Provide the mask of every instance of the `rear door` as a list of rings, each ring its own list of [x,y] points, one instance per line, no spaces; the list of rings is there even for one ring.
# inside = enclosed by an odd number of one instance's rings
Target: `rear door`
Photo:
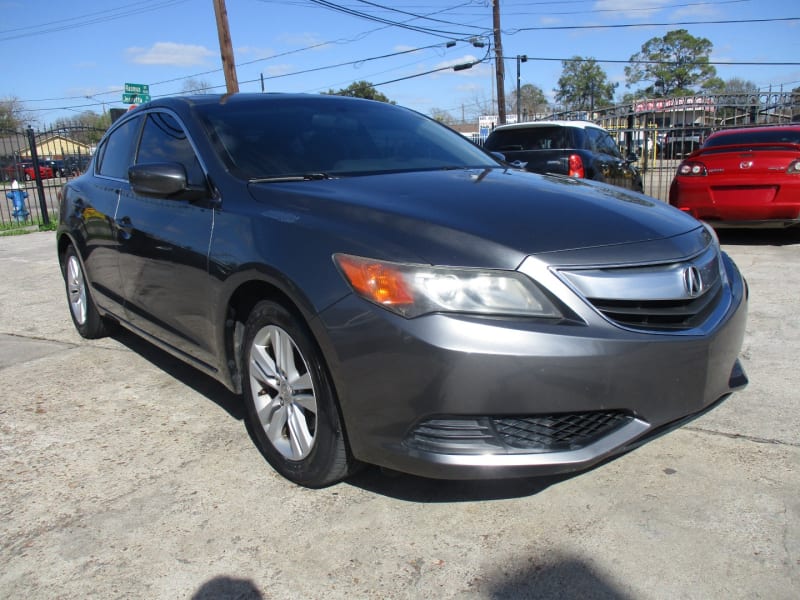
[[[84,264],[93,289],[93,297],[100,306],[124,319],[124,291],[120,275],[118,254],[121,240],[120,232],[116,226],[116,216],[120,197],[128,190],[127,171],[132,161],[143,118],[137,116],[124,121],[109,134],[98,149],[94,172],[86,181],[86,189],[78,188],[68,193],[75,195],[70,200],[80,216],[85,246],[83,253]]]

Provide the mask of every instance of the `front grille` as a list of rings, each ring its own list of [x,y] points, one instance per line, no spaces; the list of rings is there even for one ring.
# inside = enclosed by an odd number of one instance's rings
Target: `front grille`
[[[633,418],[631,414],[621,411],[592,411],[582,412],[532,416],[459,418],[448,418],[430,419],[420,424],[406,437],[405,445],[421,451],[452,454],[543,453],[576,450],[585,447],[629,423]]]
[[[609,319],[617,323],[633,328],[647,330],[687,330],[698,326],[704,322],[717,305],[722,292],[721,282],[717,281],[713,289],[709,290],[702,297],[679,300],[657,300],[651,301],[629,300],[621,300],[589,298],[589,302]]]
[[[685,331],[699,327],[708,319],[722,300],[726,281],[717,247],[711,244],[707,249],[690,259],[680,262],[634,266],[561,270],[560,274],[585,300],[612,322],[630,328],[652,331]]]
[[[493,419],[496,430],[504,443],[515,448],[543,451],[559,451],[580,449],[601,438],[629,422],[633,418],[628,414],[617,411],[595,412],[572,413],[522,418],[503,418]]]

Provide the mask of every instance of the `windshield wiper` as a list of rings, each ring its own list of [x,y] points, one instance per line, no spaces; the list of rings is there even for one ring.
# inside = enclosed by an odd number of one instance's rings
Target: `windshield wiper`
[[[270,183],[293,182],[332,179],[332,178],[329,174],[321,172],[314,172],[295,175],[285,175],[250,179],[248,183]]]

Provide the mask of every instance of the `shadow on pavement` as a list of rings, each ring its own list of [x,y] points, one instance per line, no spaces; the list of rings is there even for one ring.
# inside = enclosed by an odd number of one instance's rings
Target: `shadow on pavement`
[[[344,483],[374,493],[400,500],[419,503],[445,503],[508,499],[536,495],[553,485],[574,477],[577,473],[546,477],[487,480],[446,480],[430,479],[397,472],[373,466],[367,466],[363,470],[348,478]]]
[[[721,243],[730,245],[773,246],[780,246],[796,244],[800,244],[800,226],[795,227],[778,229],[720,229],[716,230]]]
[[[154,345],[132,333],[122,327],[118,327],[113,333],[111,337],[164,372],[220,406],[224,410],[231,416],[240,421],[245,418],[245,410],[240,398],[214,379]]]

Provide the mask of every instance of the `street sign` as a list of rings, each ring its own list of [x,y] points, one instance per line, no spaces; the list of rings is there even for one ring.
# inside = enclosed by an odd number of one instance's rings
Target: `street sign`
[[[126,93],[142,95],[149,95],[149,84],[143,84],[125,83],[124,92]]]
[[[122,102],[128,104],[141,104],[146,102],[150,102],[151,98],[149,94],[128,93],[123,93],[122,98]]]

